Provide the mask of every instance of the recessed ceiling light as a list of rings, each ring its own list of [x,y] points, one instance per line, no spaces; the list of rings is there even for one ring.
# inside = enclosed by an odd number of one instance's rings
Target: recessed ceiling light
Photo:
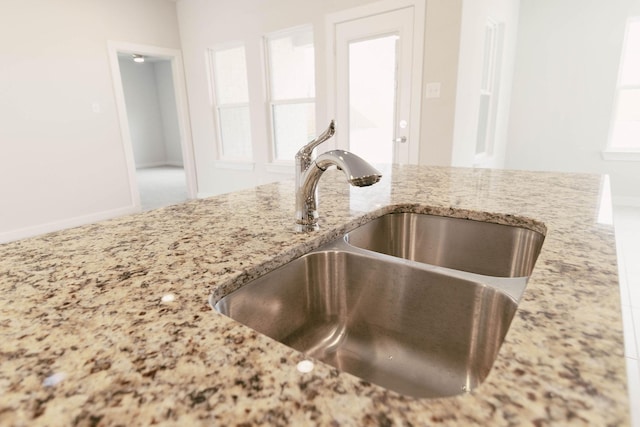
[[[144,56],[142,55],[137,54],[133,54],[133,58],[134,62],[141,63],[143,63],[145,60]]]

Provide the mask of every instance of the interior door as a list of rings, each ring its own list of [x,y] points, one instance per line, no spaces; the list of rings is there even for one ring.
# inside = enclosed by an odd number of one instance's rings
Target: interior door
[[[412,67],[414,7],[406,7],[400,9],[338,23],[335,27],[336,77],[336,97],[337,147],[349,150],[373,163],[410,163],[410,145],[419,143],[410,139],[412,125],[420,126],[411,122]]]

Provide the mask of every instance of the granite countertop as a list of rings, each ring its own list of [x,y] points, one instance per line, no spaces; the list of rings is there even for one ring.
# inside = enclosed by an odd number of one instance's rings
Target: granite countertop
[[[368,188],[350,188],[339,171],[327,171],[319,183],[321,230],[310,234],[293,233],[294,182],[286,181],[1,245],[0,255],[0,426],[64,425],[348,425],[361,426],[420,425],[628,425],[629,419],[620,303],[613,227],[597,222],[601,184],[600,176],[511,171],[393,166],[380,183]],[[318,362],[311,373],[300,373],[295,367],[305,356],[210,309],[208,296],[222,297],[248,280],[289,261],[361,223],[397,208],[507,221],[513,215],[545,224],[547,235],[539,259],[492,370],[483,384],[469,393],[442,399],[415,399],[392,392]]]

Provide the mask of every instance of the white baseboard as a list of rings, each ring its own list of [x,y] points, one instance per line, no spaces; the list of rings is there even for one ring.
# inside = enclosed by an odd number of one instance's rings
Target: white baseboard
[[[630,196],[613,196],[612,201],[612,205],[616,206],[640,207],[640,197]]]
[[[139,212],[141,208],[132,206],[86,215],[34,226],[4,232],[0,232],[0,244],[5,243],[52,232],[80,226],[122,216]]]
[[[161,162],[153,162],[136,164],[136,169],[143,169],[159,167],[167,165],[165,164],[167,163],[163,161]]]
[[[144,169],[161,167],[166,166],[184,167],[183,163],[176,161],[164,161],[162,162],[154,162],[150,163],[136,164],[136,169]]]
[[[164,165],[171,166],[184,168],[184,166],[183,162],[177,161],[167,161]]]

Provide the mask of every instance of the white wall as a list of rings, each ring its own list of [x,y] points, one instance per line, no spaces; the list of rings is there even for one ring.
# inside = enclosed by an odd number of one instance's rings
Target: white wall
[[[427,0],[425,46],[425,55],[423,75],[423,90],[428,83],[441,83],[441,96],[437,98],[423,98],[422,109],[420,154],[419,164],[446,166],[451,165],[457,87],[459,52],[463,0],[446,0],[442,1]]]
[[[0,15],[0,162],[0,242],[130,212],[132,208],[126,163],[120,135],[107,50],[107,39],[175,48],[180,46],[174,3],[156,0],[22,0],[3,3]]]
[[[581,0],[521,0],[520,33],[513,94],[506,167],[521,169],[610,173],[614,199],[640,199],[640,167],[637,162],[620,162],[604,161],[600,154],[606,147],[626,17],[640,14],[640,2],[632,0],[585,1]]]
[[[493,155],[480,165],[484,167],[503,167],[505,158],[511,94],[517,43],[519,18],[518,13],[520,0],[465,0],[463,4],[459,56],[455,118],[455,128],[451,153],[451,166],[473,167],[476,148],[481,81],[484,58],[485,25],[489,17],[504,27],[503,49],[499,74],[499,88],[494,136]]]
[[[135,63],[130,55],[119,57],[119,62],[134,155],[136,167],[141,168],[168,165],[182,166],[182,158],[178,123],[170,61],[166,60],[157,61],[148,59],[143,63]]]
[[[316,53],[316,103],[319,131],[327,124],[327,96],[325,15],[376,1],[374,0],[271,0],[267,2],[259,0],[181,0],[177,5],[188,90],[200,194],[215,194],[252,186],[256,184],[286,178],[293,174],[293,166],[283,174],[271,173],[267,168],[269,156],[269,145],[263,57],[261,42],[264,35],[270,32],[305,24],[313,24]],[[253,149],[255,163],[251,171],[222,169],[216,161],[216,135],[210,99],[206,59],[206,48],[234,41],[244,42],[247,55],[251,106]],[[459,33],[461,0],[428,0],[427,5],[424,77],[426,81],[438,81],[443,83],[442,98],[430,101],[423,112],[421,123],[425,137],[421,138],[420,163],[447,164],[447,148],[442,156],[440,144],[447,144],[450,150],[453,131],[453,113],[455,101],[455,71],[457,67],[457,42]]]

